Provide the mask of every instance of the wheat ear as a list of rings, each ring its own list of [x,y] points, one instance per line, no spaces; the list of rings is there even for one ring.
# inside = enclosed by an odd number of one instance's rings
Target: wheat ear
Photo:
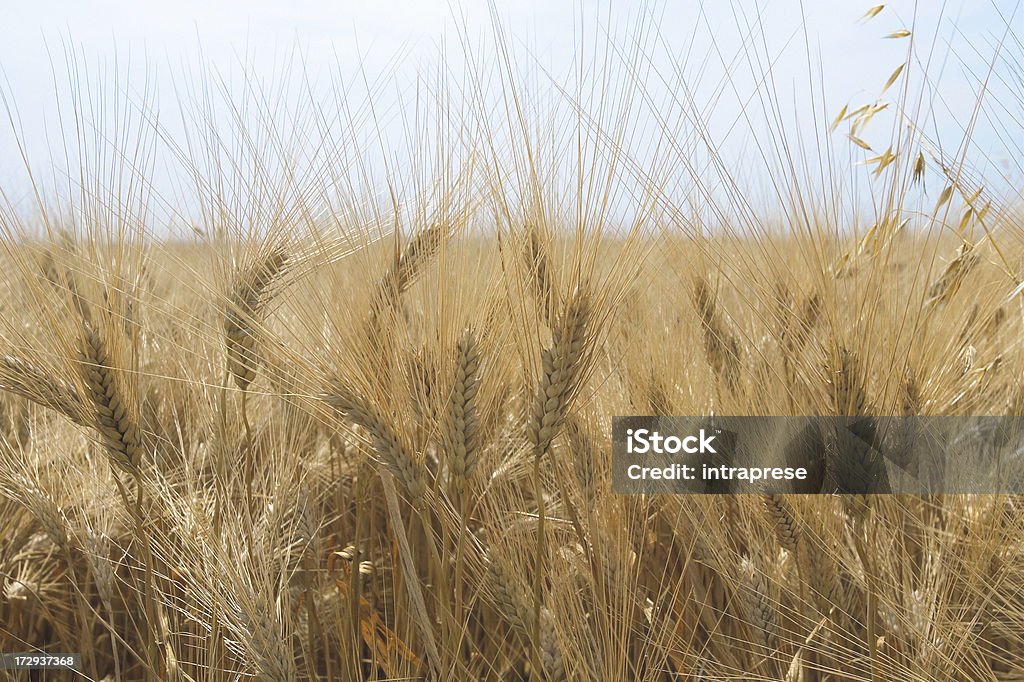
[[[371,304],[371,321],[376,320],[383,313],[396,305],[399,297],[416,281],[425,266],[440,248],[449,231],[445,223],[436,223],[416,233],[412,237],[379,283],[375,296]]]
[[[416,507],[421,507],[428,489],[425,473],[421,464],[412,457],[406,445],[388,421],[364,401],[338,385],[333,393],[323,395],[322,399],[354,424],[366,429],[372,438],[374,448],[386,470],[402,483],[411,503]]]
[[[553,331],[552,345],[542,351],[542,375],[527,427],[527,437],[533,448],[533,479],[538,515],[537,534],[538,544],[535,563],[533,624],[535,640],[541,637],[543,627],[542,586],[544,578],[544,561],[547,553],[545,525],[546,515],[540,463],[563,424],[571,400],[577,391],[584,375],[583,368],[590,338],[593,312],[588,292],[582,288],[577,288],[565,307],[562,318]],[[541,663],[535,659],[535,665]]]
[[[127,473],[135,479],[136,493],[132,504],[120,479],[114,478],[123,502],[134,516],[136,536],[140,539],[145,567],[142,595],[146,616],[146,623],[153,636],[146,642],[148,663],[154,670],[161,653],[170,654],[169,645],[158,632],[162,608],[155,595],[153,581],[155,565],[144,517],[144,490],[142,468],[143,449],[135,397],[124,383],[112,359],[112,347],[93,321],[91,310],[83,299],[80,311],[82,316],[79,352],[79,367],[87,392],[87,398],[92,404],[95,429],[100,437],[111,465]]]
[[[708,361],[718,381],[723,382],[729,390],[734,392],[738,386],[741,373],[740,354],[740,344],[723,319],[718,309],[717,299],[704,278],[699,278],[694,286],[693,295],[694,303],[701,321],[704,348]]]
[[[868,400],[864,374],[858,356],[841,345],[836,352],[837,357],[832,372],[832,401],[835,414],[842,416],[864,417],[868,420],[867,425],[872,431],[875,427],[874,420],[868,414]],[[866,494],[843,494],[840,499],[852,518],[860,519],[869,511],[870,499]],[[868,471],[874,465],[869,458],[855,463],[864,471]],[[841,453],[847,457],[851,455]]]
[[[523,256],[527,267],[531,275],[532,286],[539,303],[543,321],[550,326],[555,317],[556,301],[550,255],[546,244],[541,237],[539,230],[535,224],[531,223],[527,225]]]
[[[449,405],[447,431],[447,441],[451,458],[452,486],[457,491],[463,490],[467,480],[475,469],[479,458],[477,400],[479,388],[479,374],[481,358],[479,346],[472,329],[466,328],[456,345],[455,377]]]
[[[99,434],[112,464],[133,476],[138,476],[142,456],[141,434],[134,409],[112,364],[108,345],[98,330],[89,321],[83,321],[80,349],[80,368],[94,412],[94,427]]]
[[[834,365],[832,384],[832,396],[833,407],[837,415],[852,416],[864,415],[868,402],[862,369],[858,356],[843,346],[839,346],[837,353],[837,360]]]
[[[774,649],[778,640],[778,624],[775,604],[770,595],[768,579],[748,557],[743,557],[740,566],[743,582],[744,595],[750,617],[749,622],[767,649]]]
[[[875,560],[862,531],[871,532],[866,520],[871,512],[871,496],[864,494],[844,494],[839,497],[854,526],[853,531],[855,549],[863,567],[867,584],[866,623],[866,641],[871,663],[873,669],[877,658],[876,624],[878,611],[878,597],[874,585],[874,568]],[[868,402],[865,377],[857,356],[840,345],[833,384],[833,405],[837,415],[865,417],[868,413]],[[865,470],[874,465],[870,458],[853,464]],[[872,432],[877,428],[873,418],[867,416],[867,426]],[[839,452],[840,456],[851,457],[849,453]],[[867,438],[873,441],[873,432]]]
[[[235,282],[225,316],[225,326],[228,369],[240,389],[245,391],[255,379],[257,367],[255,325],[265,301],[265,293],[273,281],[281,275],[288,259],[287,253],[282,249],[276,249],[239,275]]]
[[[530,637],[533,632],[534,613],[531,596],[524,586],[506,570],[505,566],[499,558],[488,556],[486,560],[490,596],[497,611],[504,619],[524,636]],[[537,639],[534,643],[540,653],[539,660],[545,679],[554,681],[564,679],[565,674],[563,657],[558,643],[553,614],[546,608],[542,608],[540,612]]]
[[[591,437],[586,427],[577,419],[570,419],[565,422],[566,433],[571,449],[577,482],[588,502],[587,507],[591,508],[596,495],[597,464],[595,460],[601,452]]]
[[[55,410],[80,425],[92,427],[91,422],[83,416],[86,412],[78,390],[71,384],[53,377],[43,370],[20,358],[10,355],[1,355],[0,360],[0,388],[21,396],[44,407]]]
[[[791,553],[795,553],[799,542],[801,531],[800,525],[786,496],[781,494],[763,494],[762,499],[766,515],[774,530],[777,539],[782,547]]]
[[[593,313],[589,296],[585,291],[578,290],[566,307],[562,320],[555,330],[552,345],[542,351],[542,373],[528,429],[528,439],[536,453],[545,453],[563,425],[569,403],[577,391],[582,378],[582,367],[589,339]]]

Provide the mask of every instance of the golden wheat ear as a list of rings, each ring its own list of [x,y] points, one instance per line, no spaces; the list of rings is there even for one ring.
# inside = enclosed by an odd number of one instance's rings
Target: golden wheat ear
[[[365,429],[369,434],[383,467],[403,485],[411,503],[415,506],[421,506],[428,489],[426,474],[421,463],[414,459],[406,444],[389,422],[376,410],[364,400],[338,384],[331,393],[321,395],[323,401],[352,423]]]
[[[529,282],[538,303],[541,315],[541,320],[550,327],[553,323],[557,316],[557,300],[556,293],[557,289],[554,279],[549,236],[542,234],[541,229],[533,222],[527,224],[523,241],[523,258],[525,266],[530,275]]]
[[[416,281],[450,235],[452,230],[445,222],[437,222],[419,231],[411,237],[379,282],[371,304],[370,314],[371,322],[375,324],[382,315],[393,310],[398,305],[400,298]]]
[[[498,613],[524,637],[529,639],[536,630],[538,640],[531,643],[539,649],[540,664],[543,669],[544,678],[553,682],[566,678],[563,656],[558,642],[554,616],[548,608],[541,607],[539,617],[535,618],[533,598],[529,591],[511,572],[502,558],[492,555],[485,557],[486,567],[486,592]],[[534,623],[539,623],[539,627],[534,627]]]
[[[3,354],[0,358],[0,388],[25,398],[39,405],[56,411],[79,425],[92,427],[87,415],[87,410],[76,387],[72,384],[54,377],[44,370],[16,356]]]
[[[585,288],[579,288],[565,306],[561,320],[554,331],[551,345],[541,352],[542,371],[527,429],[527,438],[537,453],[546,453],[562,427],[571,400],[578,391],[585,374],[585,364],[593,339],[593,318],[595,313],[589,293]]]
[[[780,546],[792,553],[796,552],[801,533],[800,524],[786,495],[762,493],[762,501],[767,518],[772,526]]]
[[[267,301],[267,293],[272,283],[282,275],[289,260],[289,254],[282,248],[277,248],[239,273],[234,283],[225,315],[224,326],[226,338],[228,370],[238,387],[245,392],[256,377],[258,361],[256,350],[256,335],[261,313]]]
[[[467,480],[475,470],[480,456],[479,445],[478,401],[481,355],[479,343],[472,329],[466,328],[456,344],[454,377],[447,415],[445,442],[450,456],[451,484],[454,491],[460,493],[464,490]]]
[[[722,315],[717,297],[705,279],[699,277],[694,284],[692,296],[702,327],[704,350],[709,364],[717,380],[728,388],[730,392],[736,392],[742,375],[741,356],[741,344]]]
[[[80,370],[94,414],[94,426],[100,437],[112,464],[129,474],[137,476],[143,455],[141,434],[136,415],[137,407],[113,360],[111,347],[97,328],[87,321],[83,321],[80,351]]]

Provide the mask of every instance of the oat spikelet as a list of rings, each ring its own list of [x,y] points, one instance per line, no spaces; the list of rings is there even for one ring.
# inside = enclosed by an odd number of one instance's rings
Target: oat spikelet
[[[508,572],[500,559],[490,557],[486,559],[489,594],[498,613],[523,636],[528,638],[532,631],[531,625],[534,620],[533,599],[525,587]],[[557,638],[553,614],[548,608],[542,607],[540,611],[540,620],[538,634],[540,642],[534,642],[540,649],[540,659],[545,679],[554,682],[565,678],[564,662]]]
[[[428,488],[423,467],[412,457],[407,446],[394,429],[379,413],[362,400],[341,387],[337,387],[333,393],[323,395],[322,399],[353,423],[367,430],[372,438],[373,445],[384,467],[402,483],[411,502],[416,506],[421,505]]]
[[[773,527],[777,539],[782,547],[791,553],[796,552],[801,532],[800,525],[786,496],[781,494],[762,494],[762,500],[766,514]]]
[[[475,469],[479,458],[478,443],[478,427],[477,402],[481,356],[479,346],[472,329],[466,328],[456,345],[455,379],[449,404],[447,431],[447,442],[451,459],[452,482],[454,489],[462,491],[466,481]]]
[[[720,316],[716,298],[705,280],[701,278],[695,284],[693,294],[694,302],[702,324],[704,349],[709,363],[717,379],[725,384],[730,391],[735,391],[738,386],[741,371],[740,364],[740,344]]]
[[[920,151],[915,160],[912,171],[912,184],[917,184],[923,180],[926,167],[926,160],[923,151]]]
[[[109,347],[97,329],[87,321],[83,321],[83,329],[80,348],[80,368],[94,412],[94,427],[99,434],[112,464],[126,472],[134,475],[138,473],[142,457],[141,435],[134,407],[124,385],[112,364]]]
[[[10,355],[1,355],[0,360],[0,388],[21,396],[44,407],[56,410],[79,425],[92,426],[88,419],[84,417],[85,410],[77,389],[71,384],[53,377],[43,370],[18,357]]]
[[[592,310],[589,296],[584,290],[577,290],[565,309],[561,321],[554,331],[552,345],[542,351],[542,373],[540,385],[535,398],[532,415],[528,425],[528,438],[536,453],[545,453],[562,426],[569,403],[577,391],[582,378],[582,367],[590,338]]]
[[[282,273],[289,256],[281,249],[276,249],[241,274],[236,280],[225,316],[225,326],[228,369],[240,389],[245,391],[255,379],[257,364],[255,326],[265,301],[265,294],[269,286]]]

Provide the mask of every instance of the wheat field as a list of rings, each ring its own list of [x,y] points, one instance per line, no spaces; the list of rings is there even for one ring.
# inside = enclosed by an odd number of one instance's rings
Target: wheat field
[[[439,75],[403,164],[356,138],[357,119],[336,122],[308,99],[296,104],[252,86],[251,113],[218,119],[207,90],[187,107],[184,137],[173,141],[147,103],[99,113],[81,82],[72,103],[79,129],[67,153],[75,170],[48,183],[43,168],[28,168],[34,198],[0,206],[0,652],[79,652],[79,672],[0,670],[4,678],[118,680],[1019,680],[1024,679],[1024,503],[1012,495],[616,495],[611,492],[611,418],[624,415],[1024,415],[1021,288],[1024,257],[1016,195],[992,190],[968,157],[947,153],[926,133],[919,65],[908,58],[880,89],[903,115],[884,129],[881,103],[851,104],[821,126],[832,141],[800,160],[805,141],[780,137],[770,202],[758,202],[738,190],[742,170],[690,161],[725,161],[682,113],[661,117],[651,157],[634,156],[623,140],[634,102],[644,102],[644,81],[633,71],[592,100],[581,87],[558,90],[559,111],[500,68],[501,113],[482,105],[483,65],[458,99]],[[170,147],[188,205],[173,228],[153,217],[171,201],[151,188],[157,142]],[[371,191],[372,163],[384,156],[383,183]],[[870,182],[845,181],[867,166]],[[917,41],[908,29],[886,39]]]

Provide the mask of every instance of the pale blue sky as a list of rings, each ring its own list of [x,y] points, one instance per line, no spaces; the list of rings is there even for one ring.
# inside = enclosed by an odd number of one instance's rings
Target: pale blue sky
[[[198,73],[200,49],[207,66],[235,79],[243,70],[272,82],[288,55],[298,49],[303,66],[316,82],[325,74],[339,74],[348,82],[383,74],[388,85],[381,100],[409,98],[416,74],[435,76],[442,44],[453,72],[463,58],[458,37],[465,34],[487,54],[491,22],[486,2],[465,2],[455,8],[446,0],[308,0],[304,1],[238,0],[157,2],[146,0],[42,0],[4,3],[0,9],[0,63],[7,80],[4,92],[18,108],[22,138],[37,170],[46,171],[48,154],[58,147],[57,100],[67,103],[66,50],[70,45],[81,60],[78,76],[106,73],[108,91],[114,66],[132,65],[127,87],[137,92],[149,81],[162,124],[173,130],[182,87],[199,87],[183,73]],[[942,144],[955,148],[977,100],[978,82],[1009,20],[1017,38],[1024,36],[1024,12],[1017,12],[1017,0],[895,1],[870,22],[858,20],[873,2],[820,0],[722,1],[713,2],[660,2],[647,4],[659,41],[649,80],[672,70],[666,54],[686,55],[687,80],[727,164],[735,162],[737,175],[751,174],[749,138],[731,128],[737,119],[748,132],[772,125],[761,106],[747,100],[764,65],[749,63],[755,53],[778,57],[772,68],[776,97],[783,116],[809,144],[824,126],[807,113],[808,51],[815,68],[814,87],[824,86],[829,117],[847,102],[854,106],[877,100],[882,82],[906,56],[908,40],[882,40],[882,36],[901,28],[915,28],[917,57],[924,61],[935,38],[932,78],[942,75],[931,119]],[[496,0],[495,7],[521,60],[564,75],[571,67],[580,25],[590,48],[600,43],[598,28],[623,35],[639,3],[590,1]],[[974,136],[979,163],[1009,163],[1009,173],[1020,173],[1021,127],[1001,107],[1021,106],[1024,85],[994,80],[990,120],[980,119]],[[15,197],[25,186],[9,124],[0,120],[0,182]],[[883,150],[893,127],[886,111],[862,136]],[[731,85],[721,97],[714,94],[724,81],[721,62],[741,57],[732,69]],[[386,145],[402,146],[400,124],[385,124]],[[743,46],[742,24],[754,27],[755,51]],[[94,82],[81,82],[79,93],[100,91]],[[1010,51],[1019,60],[1024,50],[1015,44]],[[803,111],[800,121],[789,121],[794,110]],[[58,73],[55,87],[51,61]]]

